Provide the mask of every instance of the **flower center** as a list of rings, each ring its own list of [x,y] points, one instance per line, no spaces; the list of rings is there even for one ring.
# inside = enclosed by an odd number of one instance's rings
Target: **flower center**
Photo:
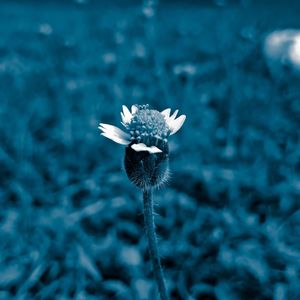
[[[140,143],[144,143],[148,146],[155,145],[157,144],[158,140],[163,140],[167,141],[166,139],[168,135],[169,131],[169,127],[168,127],[163,115],[157,110],[149,109],[149,105],[138,106],[138,111],[134,114],[130,123],[128,126],[129,131],[131,135],[131,140],[135,140]]]

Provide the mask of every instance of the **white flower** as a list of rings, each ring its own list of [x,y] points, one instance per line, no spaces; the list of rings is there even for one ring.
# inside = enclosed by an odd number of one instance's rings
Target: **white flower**
[[[267,35],[264,41],[263,45],[263,49],[267,64],[273,76],[276,78],[285,80],[290,74],[294,74],[298,78],[300,75],[300,30],[296,29],[285,29],[283,30],[278,30],[274,31]]]
[[[100,134],[116,142],[126,146],[130,144],[132,149],[137,152],[146,151],[151,154],[163,152],[164,151],[157,146],[163,142],[167,143],[167,137],[176,133],[182,126],[187,116],[183,115],[177,117],[178,111],[177,109],[171,116],[171,109],[169,108],[160,112],[156,110],[150,109],[148,105],[132,105],[131,111],[123,104],[121,115],[121,124],[127,129],[124,131],[117,127],[112,125],[101,123],[99,125],[99,129],[103,132]]]

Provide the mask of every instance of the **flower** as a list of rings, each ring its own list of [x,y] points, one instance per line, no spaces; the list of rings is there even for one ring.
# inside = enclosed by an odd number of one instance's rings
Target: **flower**
[[[161,112],[156,111],[158,110],[149,109],[149,105],[132,105],[131,111],[123,104],[121,115],[122,120],[121,124],[126,128],[126,132],[125,132],[117,127],[109,124],[100,123],[98,128],[103,132],[100,134],[112,140],[117,143],[124,145],[132,144],[131,148],[137,152],[146,151],[153,154],[154,153],[163,152],[157,146],[160,140],[166,141],[167,137],[176,133],[182,126],[187,116],[183,115],[177,118],[178,110],[176,110],[170,117],[171,109],[169,108]]]
[[[277,30],[272,32],[267,35],[264,41],[263,45],[263,49],[266,61],[272,75],[276,78],[282,81],[288,80],[289,84],[294,76],[299,80],[300,74],[300,31],[297,29],[286,29],[282,30]],[[298,80],[296,80],[296,84],[298,84]]]
[[[149,105],[132,105],[131,111],[123,104],[121,115],[121,124],[125,127],[125,131],[115,126],[102,123],[99,124],[99,129],[103,132],[100,134],[118,143],[127,146],[125,153],[125,169],[130,180],[139,187],[144,188],[151,186],[156,186],[162,184],[166,179],[168,175],[168,155],[169,151],[167,138],[171,135],[175,134],[182,126],[186,118],[185,114],[177,117],[178,109],[171,115],[171,108],[166,109],[161,112],[150,108]]]

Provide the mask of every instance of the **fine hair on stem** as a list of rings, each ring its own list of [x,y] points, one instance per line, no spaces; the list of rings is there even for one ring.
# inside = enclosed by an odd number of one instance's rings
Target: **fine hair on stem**
[[[157,243],[157,237],[155,228],[154,217],[153,205],[152,190],[151,188],[144,188],[143,191],[144,213],[145,227],[148,244],[149,252],[153,267],[153,271],[154,275],[157,285],[161,300],[167,300],[169,299],[167,291],[163,272],[160,259]]]

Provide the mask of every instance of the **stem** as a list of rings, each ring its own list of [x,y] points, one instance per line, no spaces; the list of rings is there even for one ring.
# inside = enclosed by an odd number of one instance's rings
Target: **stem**
[[[158,288],[161,300],[167,300],[169,299],[165,283],[163,272],[161,265],[157,244],[157,238],[155,229],[153,209],[152,191],[150,187],[149,189],[143,189],[144,211],[144,216],[146,232],[151,261],[152,260],[154,275]]]

